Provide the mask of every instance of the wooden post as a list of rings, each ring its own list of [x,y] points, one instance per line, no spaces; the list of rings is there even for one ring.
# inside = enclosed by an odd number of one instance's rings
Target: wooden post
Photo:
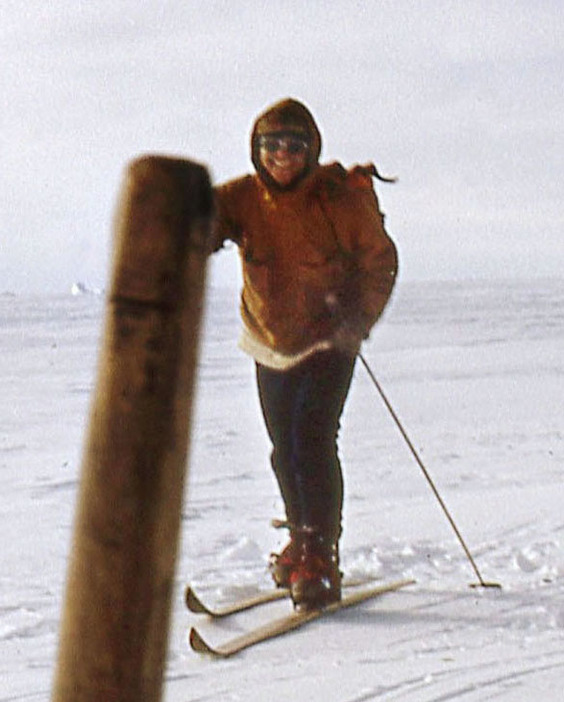
[[[116,218],[113,275],[107,306],[104,338],[84,457],[52,702],[157,702],[161,698],[180,525],[201,312],[204,292],[212,197],[208,173],[202,166],[183,160],[149,155],[129,164]]]

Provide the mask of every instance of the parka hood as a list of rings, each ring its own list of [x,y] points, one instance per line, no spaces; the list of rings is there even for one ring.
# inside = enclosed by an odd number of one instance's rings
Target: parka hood
[[[268,134],[293,134],[301,136],[309,142],[308,159],[307,166],[300,180],[313,170],[318,164],[321,148],[321,135],[311,112],[300,102],[291,98],[287,98],[276,103],[259,115],[254,124],[251,135],[251,160],[259,176],[267,185],[276,187],[276,184],[265,171],[260,162],[260,154],[259,137]]]

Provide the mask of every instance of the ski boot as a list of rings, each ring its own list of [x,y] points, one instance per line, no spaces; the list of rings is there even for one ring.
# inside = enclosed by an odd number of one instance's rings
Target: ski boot
[[[332,540],[328,539],[315,530],[316,529],[302,528],[295,536],[292,554],[294,565],[290,573],[289,582],[290,594],[295,608],[300,611],[307,611],[322,608],[341,599],[341,573],[339,569],[339,560],[338,545]]]
[[[295,531],[292,525],[287,521],[275,519],[271,522],[275,529],[288,529],[290,533],[290,540],[280,553],[271,553],[269,560],[269,570],[274,582],[277,587],[289,589],[290,585],[290,576],[298,561],[298,545],[295,536]]]
[[[276,586],[280,588],[289,588],[291,574],[296,566],[298,558],[298,552],[296,543],[291,537],[289,542],[279,554],[271,553],[269,561],[269,570]]]

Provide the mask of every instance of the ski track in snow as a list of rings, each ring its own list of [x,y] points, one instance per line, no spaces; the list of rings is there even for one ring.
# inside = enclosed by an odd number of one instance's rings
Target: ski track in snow
[[[335,615],[227,661],[212,661],[190,652],[187,642],[188,627],[196,622],[211,641],[220,641],[288,609],[285,601],[214,624],[185,612],[182,591],[189,580],[211,604],[248,595],[268,586],[267,555],[283,543],[284,535],[269,528],[270,518],[284,516],[268,463],[269,448],[260,417],[251,361],[238,351],[237,292],[219,288],[210,290],[201,360],[189,481],[182,522],[182,539],[164,700],[168,702],[283,700],[366,702],[370,700],[495,702],[555,701],[562,699],[564,676],[564,535],[564,427],[561,414],[564,391],[564,280],[400,284],[391,306],[364,352],[438,486],[487,581],[500,581],[503,591],[468,588],[476,578],[437,503],[359,364],[343,420],[340,449],[345,469],[346,499],[342,552],[344,569],[350,577],[415,578],[418,584],[361,607]],[[0,526],[3,535],[0,581],[0,702],[48,700],[52,679],[83,442],[105,305],[102,296],[23,297],[0,295],[2,430],[0,438]]]

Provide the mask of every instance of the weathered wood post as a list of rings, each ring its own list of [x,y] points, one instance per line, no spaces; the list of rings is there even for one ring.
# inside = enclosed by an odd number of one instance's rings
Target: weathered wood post
[[[52,702],[155,702],[161,698],[182,505],[200,321],[204,292],[212,197],[207,170],[187,160],[148,155],[129,164],[115,223],[113,275],[107,305],[105,331],[85,450],[53,694]]]

